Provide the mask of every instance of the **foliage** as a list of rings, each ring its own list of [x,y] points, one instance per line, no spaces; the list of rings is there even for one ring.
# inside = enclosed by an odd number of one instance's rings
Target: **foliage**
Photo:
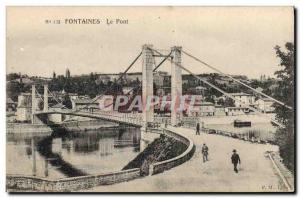
[[[23,92],[29,92],[31,89],[31,85],[27,85],[23,83],[17,82],[8,82],[7,85],[7,97],[11,98],[13,101],[17,101],[18,99],[18,95],[19,95]]]
[[[292,171],[294,171],[294,94],[295,90],[294,83],[294,44],[289,42],[285,44],[285,50],[283,50],[278,46],[275,47],[276,54],[280,61],[279,66],[282,68],[274,73],[279,79],[277,88],[275,89],[274,96],[277,99],[285,103],[288,106],[293,108],[291,109],[286,107],[278,104],[274,104],[276,116],[276,120],[281,123],[282,123],[283,127],[277,129],[276,134],[276,142],[279,146],[280,150],[280,154],[286,166]]]

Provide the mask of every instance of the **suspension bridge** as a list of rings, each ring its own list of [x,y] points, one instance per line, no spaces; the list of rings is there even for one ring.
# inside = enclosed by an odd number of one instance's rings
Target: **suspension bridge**
[[[182,64],[181,57],[183,54],[218,73],[231,79],[241,85],[249,89],[253,92],[269,99],[276,103],[285,107],[290,110],[293,109],[280,101],[259,91],[239,80],[234,78],[230,75],[229,75],[201,60],[188,52],[184,51],[181,47],[175,46],[170,49],[168,53],[164,54],[165,50],[155,49],[150,43],[142,46],[142,51],[137,56],[119,77],[116,82],[120,81],[139,59],[142,58],[142,86],[139,84],[127,93],[128,94],[137,88],[142,89],[142,101],[144,106],[149,97],[153,96],[153,74],[161,65],[167,61],[171,61],[171,99],[172,107],[178,106],[179,100],[182,95],[182,70],[190,74],[195,78],[226,96],[234,101],[238,101],[243,106],[260,115],[264,115],[264,113],[260,110],[252,106],[245,104],[245,102],[240,99],[235,97],[213,84],[195,74],[192,71]],[[96,112],[91,112],[85,111],[85,108],[78,110],[63,109],[59,110],[49,110],[48,99],[50,94],[58,104],[62,104],[48,88],[48,85],[44,85],[44,91],[43,98],[37,91],[35,85],[32,85],[32,122],[33,124],[37,122],[39,116],[45,116],[53,114],[61,114],[78,116],[94,118],[107,120],[141,127],[146,131],[148,127],[157,126],[161,123],[155,122],[154,107],[152,106],[147,110],[144,108],[141,114],[134,114],[122,113],[113,111],[109,112],[103,110],[99,108]],[[177,126],[183,118],[182,110],[181,112],[176,108],[172,108],[171,112],[170,125]],[[37,100],[38,96],[43,102],[43,110],[37,110]],[[96,102],[97,100],[102,98],[111,87],[109,87],[102,94],[95,97],[91,102]],[[273,119],[269,120],[279,126],[283,126]],[[162,60],[156,66],[156,58],[162,58]]]
[[[184,190],[191,191],[199,191],[199,184],[203,191],[214,191],[216,185],[221,186],[220,191],[239,191],[255,191],[260,190],[265,186],[277,186],[279,182],[278,176],[274,173],[272,165],[268,159],[264,156],[266,151],[276,150],[275,146],[261,145],[257,145],[241,141],[219,136],[211,136],[208,134],[203,134],[200,139],[194,135],[193,130],[178,127],[183,120],[187,119],[179,109],[175,108],[171,108],[171,116],[167,122],[163,122],[155,117],[153,105],[148,109],[143,108],[142,113],[126,113],[115,111],[107,111],[100,108],[92,112],[88,111],[88,104],[83,109],[70,109],[64,108],[57,110],[50,109],[48,101],[49,95],[59,104],[62,104],[49,89],[48,85],[44,85],[44,91],[43,96],[37,92],[36,85],[32,85],[32,124],[38,123],[43,119],[45,123],[49,115],[54,114],[68,115],[100,119],[141,128],[141,140],[147,140],[147,132],[158,128],[167,126],[178,133],[183,133],[196,143],[196,154],[190,161],[168,173],[161,176],[154,176],[149,179],[145,179],[141,183],[145,182],[145,191],[155,191],[157,188],[162,191],[178,191],[179,187]],[[148,97],[153,96],[153,73],[168,60],[171,64],[171,102],[174,107],[178,106],[180,96],[182,95],[182,72],[183,70],[208,86],[218,91],[227,97],[238,102],[261,116],[265,115],[263,112],[228,93],[210,82],[200,77],[182,63],[182,54],[194,60],[200,65],[205,66],[247,88],[258,95],[265,97],[271,100],[275,103],[283,106],[290,111],[293,108],[280,101],[257,90],[244,82],[234,78],[224,72],[200,59],[178,46],[174,46],[169,50],[160,50],[153,47],[153,45],[146,44],[142,46],[142,50],[119,77],[116,82],[120,81],[139,59],[142,58],[142,82],[132,89],[128,94],[137,88],[142,90],[142,101],[144,107]],[[243,182],[239,183],[236,182],[236,177],[227,165],[223,166],[227,159],[232,148],[237,148],[241,152],[243,161],[249,164],[245,171],[241,176]],[[100,191],[111,190],[115,191],[127,189],[134,192],[140,181],[134,181],[126,183],[115,185],[111,187],[101,187],[92,190]],[[201,145],[205,142],[212,147],[211,152],[213,153],[210,158],[209,162],[201,166],[200,161]],[[95,102],[103,97],[111,87],[109,87],[100,95],[95,97],[91,102]],[[43,110],[37,109],[37,97],[43,101]],[[275,123],[279,127],[283,127],[280,123],[266,115],[271,122]],[[189,181],[183,182],[190,185],[183,185],[182,181],[187,179],[186,175],[193,179],[192,183]],[[164,187],[158,187],[156,183],[162,183]],[[256,152],[250,155],[247,152],[252,150]],[[203,183],[202,178],[206,178],[207,184]],[[201,116],[197,121],[201,122]],[[158,58],[161,60],[156,64]],[[177,179],[173,179],[175,174]],[[202,169],[198,170],[198,166]]]

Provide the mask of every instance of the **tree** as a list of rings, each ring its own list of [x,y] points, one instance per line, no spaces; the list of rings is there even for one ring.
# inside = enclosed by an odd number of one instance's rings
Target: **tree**
[[[67,67],[66,72],[65,78],[66,76],[66,78],[70,78],[71,74],[70,75],[70,71]]]
[[[285,106],[277,104],[274,104],[276,116],[276,120],[283,125],[283,127],[279,127],[276,132],[276,136],[275,140],[279,147],[279,151],[285,165],[292,171],[294,171],[294,109],[294,94],[295,90],[294,83],[294,44],[289,42],[285,44],[285,50],[283,50],[278,46],[275,47],[276,55],[280,60],[279,66],[282,68],[274,73],[278,79],[278,86],[275,90],[274,97],[279,100],[285,103],[288,106],[293,108],[291,110]]]
[[[62,103],[66,108],[71,109],[72,109],[72,103],[70,97],[67,95],[65,95],[63,101],[63,103]]]

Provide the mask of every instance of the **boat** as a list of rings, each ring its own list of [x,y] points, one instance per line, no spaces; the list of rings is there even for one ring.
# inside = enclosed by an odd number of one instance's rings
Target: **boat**
[[[234,127],[251,127],[251,121],[246,121],[238,120],[234,120]]]

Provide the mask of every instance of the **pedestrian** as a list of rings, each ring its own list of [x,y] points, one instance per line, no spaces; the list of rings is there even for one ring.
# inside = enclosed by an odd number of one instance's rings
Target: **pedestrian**
[[[234,165],[234,170],[237,174],[238,172],[237,165],[238,163],[241,164],[241,161],[239,155],[238,155],[236,150],[234,148],[233,153],[231,157],[232,164]]]
[[[196,125],[196,135],[200,135],[200,126],[199,121]]]
[[[206,144],[204,143],[202,147],[203,162],[206,163],[204,162],[208,161],[208,150],[209,150]]]

